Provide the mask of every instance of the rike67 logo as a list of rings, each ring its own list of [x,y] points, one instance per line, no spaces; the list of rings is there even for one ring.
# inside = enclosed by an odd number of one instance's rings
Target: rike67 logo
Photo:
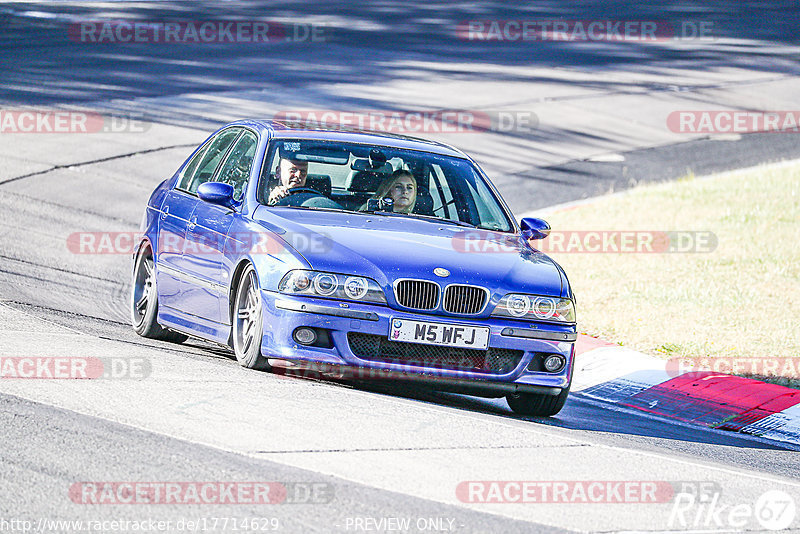
[[[720,502],[721,493],[716,487],[707,492],[702,487],[697,486],[689,488],[685,488],[675,495],[669,521],[669,528],[676,528],[709,531],[720,531],[763,530],[775,531],[787,529],[794,522],[796,515],[796,504],[792,496],[782,490],[769,490],[758,497],[755,501],[735,504],[724,504]]]

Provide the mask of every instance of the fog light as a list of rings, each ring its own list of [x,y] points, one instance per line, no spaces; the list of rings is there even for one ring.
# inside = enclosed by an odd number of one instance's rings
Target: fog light
[[[315,342],[317,338],[317,334],[313,329],[306,327],[300,327],[295,330],[293,336],[296,342],[302,345],[311,345]]]
[[[549,355],[544,361],[544,367],[546,371],[551,372],[557,372],[564,368],[566,362],[563,356],[557,355]]]

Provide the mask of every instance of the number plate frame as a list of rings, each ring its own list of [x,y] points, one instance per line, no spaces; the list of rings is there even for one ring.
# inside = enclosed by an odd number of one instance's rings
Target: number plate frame
[[[488,349],[490,334],[490,327],[472,326],[460,324],[443,323],[396,318],[392,317],[390,323],[389,340],[401,342],[482,350]]]

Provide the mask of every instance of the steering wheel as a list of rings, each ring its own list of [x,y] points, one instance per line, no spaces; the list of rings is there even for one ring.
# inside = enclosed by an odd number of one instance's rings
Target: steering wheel
[[[288,189],[288,194],[273,204],[275,206],[301,206],[311,199],[319,198],[328,199],[321,192],[309,187],[297,187]]]
[[[291,195],[299,193],[310,193],[315,194],[319,196],[325,196],[318,191],[310,187],[301,186],[303,187],[288,188],[288,194]]]

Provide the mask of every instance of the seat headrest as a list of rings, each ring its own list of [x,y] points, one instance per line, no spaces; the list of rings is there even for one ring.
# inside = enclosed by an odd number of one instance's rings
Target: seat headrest
[[[433,199],[431,195],[427,192],[423,193],[421,192],[417,197],[413,212],[417,214],[433,216]]]
[[[376,191],[383,180],[387,178],[386,174],[368,171],[359,171],[353,176],[348,190],[351,192],[368,193],[372,193]]]

